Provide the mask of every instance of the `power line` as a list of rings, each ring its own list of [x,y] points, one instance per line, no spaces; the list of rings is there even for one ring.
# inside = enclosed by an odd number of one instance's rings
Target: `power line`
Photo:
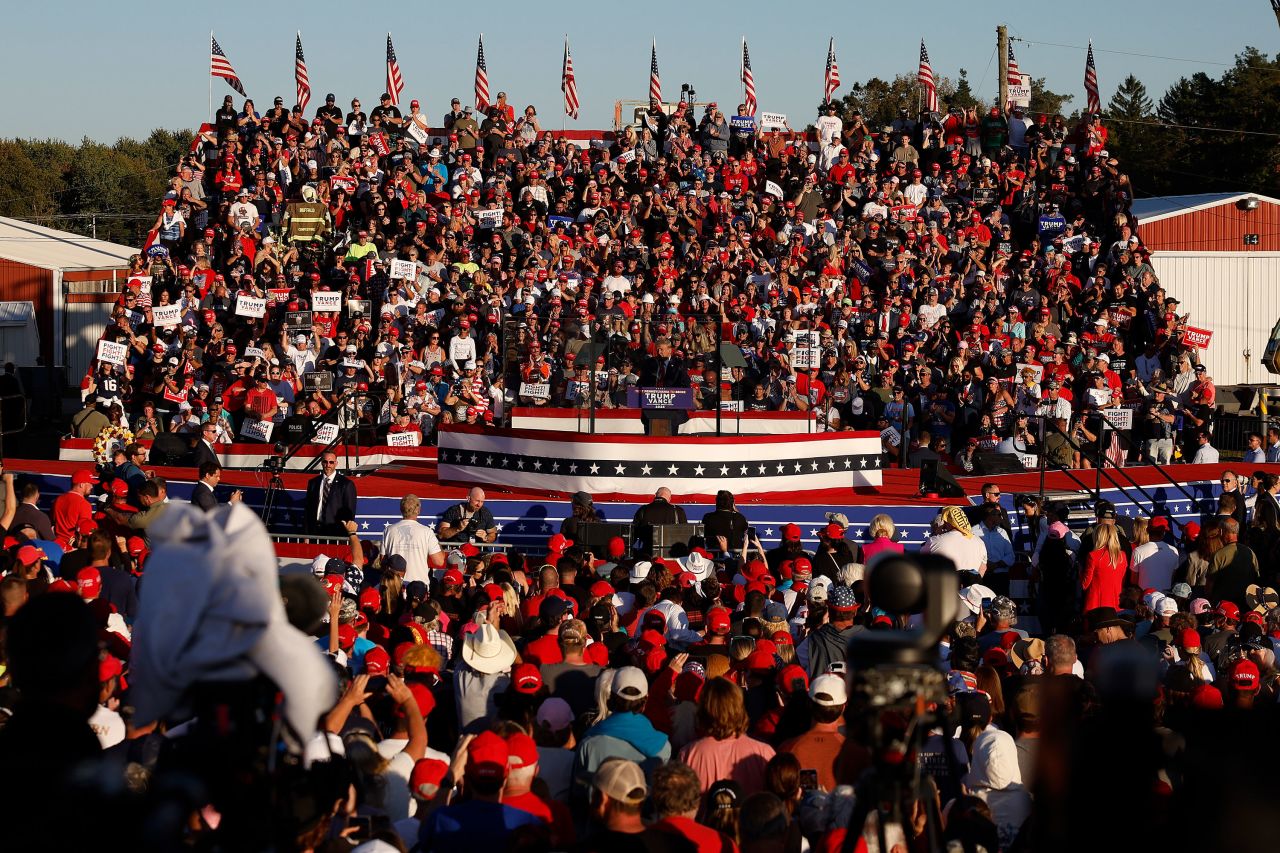
[[[1152,121],[1132,119],[1125,119],[1107,115],[1105,119],[1109,122],[1114,122],[1172,129],[1182,129],[1195,131],[1223,133],[1280,138],[1280,133],[1239,129],[1224,128],[1196,125],[1190,125],[1159,121]]]
[[[1143,58],[1182,62],[1194,64],[1209,65],[1228,67],[1234,66],[1236,62],[1224,62],[1154,54],[1103,48],[1095,44],[1092,49],[1096,52]],[[1010,39],[1022,42],[1030,46],[1049,46],[1082,51],[1088,50],[1087,46],[1074,45],[1045,41],[1023,37],[1010,36]],[[1264,69],[1270,71],[1280,71],[1280,69]]]

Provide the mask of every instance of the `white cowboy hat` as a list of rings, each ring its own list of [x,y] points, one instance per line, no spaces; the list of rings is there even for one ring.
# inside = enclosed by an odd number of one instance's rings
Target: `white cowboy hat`
[[[696,581],[700,582],[708,577],[714,571],[714,562],[709,558],[698,552],[691,552],[683,561],[683,566],[684,570],[694,575]]]
[[[462,660],[474,670],[483,674],[498,674],[509,670],[516,657],[516,647],[507,633],[489,624],[485,624],[465,637],[462,652]]]

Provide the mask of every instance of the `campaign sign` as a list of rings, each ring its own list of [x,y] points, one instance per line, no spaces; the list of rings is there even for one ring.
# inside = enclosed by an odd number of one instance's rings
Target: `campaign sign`
[[[755,119],[751,116],[732,116],[730,119],[730,126],[734,131],[749,132],[754,131],[755,127]]]
[[[518,393],[522,396],[537,399],[548,399],[550,396],[550,387],[549,383],[532,383],[522,382]]]
[[[330,444],[337,440],[339,431],[336,423],[325,423],[318,427],[311,441],[317,444]]]
[[[97,360],[105,362],[120,365],[124,365],[128,352],[128,347],[124,344],[104,340],[100,340],[97,349]]]
[[[479,227],[484,228],[493,229],[498,227],[502,224],[503,210],[499,209],[476,211],[476,217],[478,221]]]
[[[796,370],[807,370],[818,367],[820,362],[820,352],[817,348],[804,346],[795,348],[792,353],[792,367]]]
[[[244,351],[244,356],[246,359],[259,358],[265,358],[265,353],[260,347],[247,346]]]
[[[416,265],[414,261],[410,260],[398,260],[391,260],[390,275],[391,279],[412,279],[416,278]]]
[[[779,199],[784,198],[784,193],[781,187],[776,183],[772,181],[766,181],[765,189],[767,193]]]
[[[1182,330],[1181,341],[1184,345],[1194,347],[1200,349],[1207,349],[1210,343],[1213,331],[1192,327],[1187,327]]]
[[[415,447],[419,446],[421,436],[416,430],[411,432],[395,433],[388,434],[387,439],[387,446],[392,447]]]
[[[300,330],[305,333],[309,333],[313,324],[312,311],[294,311],[286,313],[286,327],[292,330]]]
[[[152,307],[152,317],[153,325],[159,328],[173,327],[179,325],[181,318],[181,307],[177,305],[166,305]]]
[[[326,312],[336,312],[341,310],[342,302],[342,294],[339,292],[313,292],[311,296],[311,305],[313,311]]]
[[[249,296],[241,294],[237,298],[235,313],[240,316],[256,318],[260,318],[264,316],[266,311],[266,300],[262,298]]]
[[[240,435],[243,437],[263,442],[270,442],[275,425],[273,421],[263,420],[256,420],[246,419],[241,428]]]
[[[694,397],[692,388],[637,388],[628,390],[628,406],[644,409],[681,409],[690,410],[694,408]],[[635,403],[630,402],[633,389],[636,394]]]
[[[760,120],[762,129],[767,130],[778,130],[785,129],[787,122],[786,114],[767,112],[760,112]]]

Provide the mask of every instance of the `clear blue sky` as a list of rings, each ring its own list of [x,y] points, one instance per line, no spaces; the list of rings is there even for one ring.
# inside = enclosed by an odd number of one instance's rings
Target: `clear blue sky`
[[[946,12],[939,2],[819,5],[767,2],[519,3],[502,0],[448,5],[392,0],[372,4],[320,1],[306,3],[228,2],[173,4],[135,0],[101,3],[55,1],[12,4],[6,11],[7,46],[0,56],[7,119],[0,123],[0,136],[114,139],[122,135],[143,136],[154,127],[195,127],[206,115],[209,31],[211,27],[260,109],[278,94],[293,104],[293,34],[301,28],[313,89],[312,111],[333,90],[344,108],[354,94],[370,107],[384,87],[385,32],[391,30],[406,82],[405,100],[419,98],[434,122],[454,95],[471,100],[477,34],[483,30],[492,92],[507,89],[517,108],[534,102],[546,128],[561,126],[559,79],[563,37],[567,26],[583,105],[577,128],[609,128],[615,100],[646,96],[650,39],[656,34],[664,94],[673,101],[682,82],[693,81],[701,98],[735,104],[742,98],[738,77],[740,38],[748,38],[761,108],[809,121],[820,98],[827,38],[834,35],[844,85],[867,78],[915,71],[920,37],[926,40],[935,73],[952,77],[964,66],[977,92],[988,98],[995,92],[994,27],[1002,22],[1027,43],[1014,43],[1022,72],[1047,78],[1049,88],[1076,96],[1070,107],[1083,106],[1083,51],[1038,42],[1083,46],[1093,38],[1104,105],[1127,72],[1143,80],[1155,100],[1178,77],[1202,71],[1216,77],[1246,44],[1272,54],[1280,43],[1280,29],[1267,2],[1222,4],[1210,23],[1205,5],[1186,0],[1072,3],[1062,11],[1045,3],[970,3]],[[1198,60],[1180,61],[1117,54],[1113,50]],[[214,104],[232,90],[215,79]]]

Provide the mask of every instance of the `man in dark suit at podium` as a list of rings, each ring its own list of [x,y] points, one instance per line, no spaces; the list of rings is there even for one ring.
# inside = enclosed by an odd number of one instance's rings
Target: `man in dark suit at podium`
[[[683,360],[675,356],[670,339],[666,337],[659,337],[656,342],[657,354],[646,361],[640,373],[639,388],[650,388],[689,389],[691,384],[689,374]],[[688,420],[688,413],[683,409],[646,409],[642,413],[646,434],[676,434],[679,426]],[[654,422],[661,422],[667,425],[655,431]]]
[[[338,472],[336,454],[326,451],[322,456],[322,473],[308,481],[305,508],[305,527],[308,533],[324,535],[344,535],[346,531],[341,522],[354,518],[356,510],[356,491],[354,483],[348,478]]]

